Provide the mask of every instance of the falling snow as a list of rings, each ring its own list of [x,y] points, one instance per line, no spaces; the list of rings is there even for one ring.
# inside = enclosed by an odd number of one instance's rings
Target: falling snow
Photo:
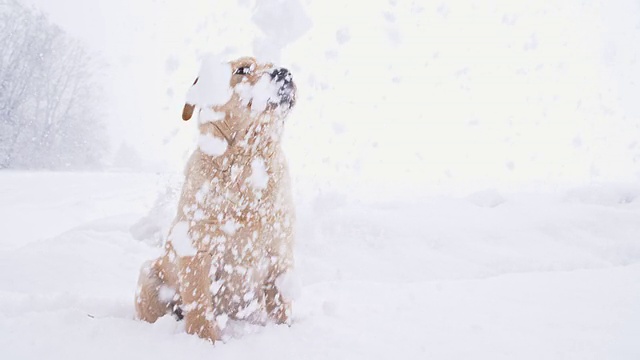
[[[252,186],[257,190],[261,190],[266,189],[269,179],[264,159],[260,158],[252,159],[251,166],[251,176],[247,179]]]
[[[182,257],[187,256],[193,256],[197,253],[197,249],[193,245],[192,239],[189,235],[189,226],[188,222],[183,221],[175,224],[172,229],[168,237],[172,244],[175,251],[178,255]]]
[[[219,156],[225,153],[227,149],[228,145],[227,141],[223,138],[218,137],[213,135],[205,134],[201,134],[198,139],[198,146],[201,151],[208,155],[213,156]]]
[[[202,108],[206,108],[212,106],[225,104],[230,99],[232,92],[229,86],[229,82],[231,77],[231,70],[230,65],[221,58],[212,54],[207,54],[202,61],[202,65],[198,77],[198,81],[190,88],[186,98],[187,103],[196,105]]]
[[[270,224],[275,233],[295,224],[297,242],[295,271],[282,273],[274,284],[284,297],[295,299],[291,326],[254,326],[230,317],[206,312],[229,336],[215,346],[185,333],[184,323],[168,315],[151,324],[134,321],[133,301],[139,265],[163,251],[158,239],[171,238],[179,257],[196,253],[186,223],[170,224],[179,209],[199,221],[218,222],[221,234],[203,241],[235,254],[250,254],[253,247],[232,246],[228,239],[244,231],[234,214],[211,214],[203,210],[205,204],[221,204],[233,195],[211,196],[219,182],[194,187],[196,204],[176,209],[179,191],[165,192],[170,177],[147,173],[29,173],[0,170],[0,358],[7,359],[270,359],[511,359],[640,359],[637,336],[640,332],[640,209],[638,124],[638,3],[633,1],[499,2],[487,7],[472,1],[383,1],[367,3],[283,0],[175,3],[164,1],[98,1],[100,11],[83,11],[83,1],[29,0],[71,23],[59,25],[95,46],[110,64],[114,102],[99,104],[112,113],[113,133],[136,146],[147,169],[180,172],[197,125],[178,120],[184,93],[198,73],[196,61],[204,60],[198,81],[185,100],[200,107],[200,125],[208,126],[226,115],[213,109],[236,93],[257,112],[268,107],[275,90],[265,79],[256,89],[242,84],[229,90],[227,58],[201,55],[213,47],[228,47],[285,65],[296,73],[301,95],[294,117],[288,120],[286,138],[297,210],[292,218]],[[245,184],[257,205],[274,169],[257,159],[230,169],[233,179],[251,173]],[[229,150],[226,140],[207,134],[196,141],[201,152],[217,158]],[[252,317],[256,311],[255,289],[242,288],[233,299],[244,303],[239,317]],[[213,270],[209,289],[214,295],[228,290]],[[222,269],[235,276],[256,275],[235,263]],[[173,299],[176,290],[160,286],[158,293],[163,300]],[[194,310],[197,304],[189,303],[182,310]]]

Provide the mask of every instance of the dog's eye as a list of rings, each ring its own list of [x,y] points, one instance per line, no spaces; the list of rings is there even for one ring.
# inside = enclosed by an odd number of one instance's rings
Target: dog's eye
[[[244,66],[235,70],[234,74],[239,75],[246,75],[251,73],[251,67],[249,66]]]

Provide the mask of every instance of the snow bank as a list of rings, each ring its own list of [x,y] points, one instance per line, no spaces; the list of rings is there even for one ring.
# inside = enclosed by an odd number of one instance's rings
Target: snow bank
[[[501,205],[491,207],[498,194],[492,191],[483,192],[477,204],[466,197],[439,197],[381,202],[336,193],[319,196],[309,192],[296,200],[298,214],[296,272],[279,277],[277,286],[295,300],[293,325],[257,327],[220,317],[230,338],[214,346],[184,332],[184,325],[168,316],[153,324],[133,320],[133,296],[140,265],[160,254],[161,248],[133,239],[127,229],[152,206],[160,179],[128,174],[34,174],[0,173],[0,198],[0,234],[0,354],[6,359],[137,359],[142,358],[237,359],[387,359],[401,354],[406,359],[605,359],[634,360],[640,358],[636,334],[640,332],[640,242],[636,239],[640,229],[640,204],[635,197],[620,203],[618,194],[637,194],[638,186],[599,185],[599,196],[589,197],[586,189],[533,194],[500,192]],[[31,232],[25,221],[39,231]]]

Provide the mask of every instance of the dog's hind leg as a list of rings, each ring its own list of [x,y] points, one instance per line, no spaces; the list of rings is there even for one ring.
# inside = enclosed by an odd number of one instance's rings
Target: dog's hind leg
[[[140,319],[152,323],[172,310],[174,301],[171,288],[166,285],[161,265],[163,259],[156,259],[145,263],[140,272],[135,299],[136,316]]]

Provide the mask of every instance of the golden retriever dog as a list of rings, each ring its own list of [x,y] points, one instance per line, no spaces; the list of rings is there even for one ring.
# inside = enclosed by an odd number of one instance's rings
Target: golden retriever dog
[[[227,103],[200,107],[198,147],[188,161],[177,214],[167,238],[164,253],[160,258],[145,263],[141,269],[135,301],[136,313],[139,319],[152,322],[169,313],[185,321],[186,331],[212,341],[220,340],[228,319],[241,320],[262,324],[269,320],[279,323],[290,323],[291,299],[287,296],[286,283],[293,265],[293,239],[294,215],[287,164],[280,143],[285,119],[295,102],[296,88],[287,69],[259,63],[255,59],[246,57],[230,62],[228,66],[229,94]],[[191,118],[197,104],[188,100],[182,113],[185,121]],[[194,86],[204,81],[202,71]]]

